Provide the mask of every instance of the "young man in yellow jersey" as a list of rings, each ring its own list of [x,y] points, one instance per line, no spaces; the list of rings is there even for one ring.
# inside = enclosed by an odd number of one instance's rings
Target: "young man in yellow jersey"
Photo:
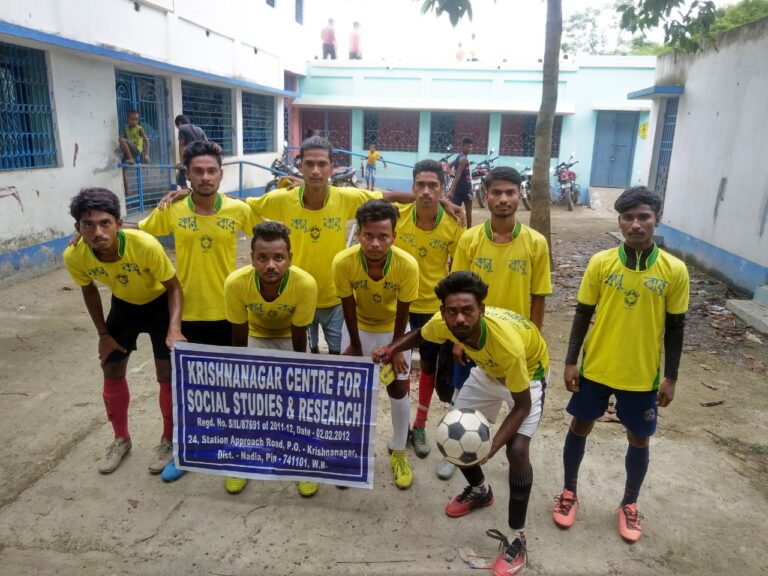
[[[471,228],[462,235],[455,253],[452,267],[453,271],[467,270],[475,273],[489,285],[489,291],[486,303],[516,312],[529,319],[541,330],[543,322],[546,296],[552,293],[549,250],[546,240],[541,234],[516,220],[516,213],[520,200],[521,175],[512,168],[500,166],[491,170],[484,180],[487,193],[488,208],[491,214],[490,220]],[[468,376],[471,365],[464,357],[459,345],[454,347],[454,387],[459,389]],[[439,477],[446,478],[453,474],[455,466],[442,460],[438,465],[437,472]]]
[[[396,231],[395,246],[402,249],[415,258],[419,266],[419,294],[417,300],[411,304],[409,317],[411,329],[421,328],[439,309],[440,303],[434,291],[438,282],[448,274],[449,260],[454,254],[459,238],[465,229],[445,212],[439,201],[442,194],[443,171],[439,162],[428,159],[416,163],[413,170],[413,192],[416,198],[413,203],[398,205],[399,215]],[[426,437],[425,427],[435,383],[435,375],[439,345],[425,341],[419,347],[420,368],[418,400],[418,406],[412,432],[412,438],[415,454],[421,458],[426,457],[431,450]]]
[[[494,575],[518,574],[526,563],[527,551],[524,529],[533,476],[528,454],[530,441],[538,426],[543,405],[549,359],[546,345],[534,324],[519,314],[502,308],[485,306],[488,287],[476,274],[463,271],[452,273],[438,283],[435,291],[441,302],[440,310],[426,325],[395,340],[387,346],[372,351],[373,362],[386,362],[401,351],[408,350],[426,340],[437,343],[449,341],[463,345],[466,353],[476,364],[455,400],[455,408],[479,410],[491,423],[496,421],[502,404],[506,403],[510,411],[493,437],[489,456],[477,464],[460,468],[469,485],[445,507],[448,517],[461,517],[478,508],[490,506],[494,500],[490,486],[486,486],[481,465],[503,448],[509,464],[509,487],[508,524],[513,533],[509,538],[497,530],[488,530],[488,535],[501,540],[504,546],[492,569]]]
[[[250,235],[256,222],[255,214],[243,203],[218,193],[223,174],[221,166],[222,152],[217,143],[205,141],[198,141],[186,146],[184,160],[193,192],[183,200],[166,207],[159,207],[137,225],[140,229],[156,236],[174,234],[179,277],[184,293],[184,306],[182,318],[182,330],[189,341],[195,343],[224,346],[231,345],[231,328],[226,316],[224,301],[224,283],[228,275],[235,270],[238,234],[241,230]],[[184,474],[173,465],[171,452],[168,467],[163,473],[164,481],[174,481]]]
[[[395,207],[383,200],[371,200],[359,209],[356,214],[359,244],[340,252],[333,260],[333,278],[336,291],[342,302],[345,327],[342,338],[342,353],[355,356],[369,355],[372,350],[402,336],[406,332],[410,304],[418,298],[419,269],[415,259],[406,252],[394,246],[398,213]],[[405,450],[408,435],[409,413],[408,393],[410,370],[410,349],[389,358],[396,376],[387,388],[391,409],[394,448],[390,462],[396,486],[401,489],[408,489],[414,481]]]
[[[343,323],[343,315],[340,302],[335,292],[331,272],[332,259],[347,246],[346,222],[355,218],[356,211],[369,200],[382,198],[390,202],[413,202],[413,193],[367,191],[354,188],[341,188],[330,186],[328,182],[332,171],[331,145],[324,137],[312,136],[303,141],[301,149],[301,168],[305,183],[297,188],[279,189],[258,198],[248,198],[247,203],[259,217],[283,222],[291,230],[295,264],[312,275],[318,283],[318,298],[316,316],[310,328],[310,344],[312,352],[319,353],[319,327],[322,326],[325,339],[331,354],[339,354],[341,350],[341,334]]]
[[[290,231],[280,222],[264,222],[254,227],[251,245],[251,264],[235,270],[227,279],[224,286],[224,294],[227,317],[232,326],[232,345],[257,348],[301,352],[307,352],[307,327],[314,317],[317,298],[317,284],[310,274],[292,265]],[[226,490],[235,495],[243,490],[247,482],[244,478],[229,477],[226,482]],[[312,490],[317,491],[317,484],[301,482],[300,493]]]
[[[81,239],[64,250],[63,258],[65,266],[76,283],[81,286],[85,304],[99,336],[98,353],[104,375],[103,398],[108,416],[113,428],[115,439],[98,465],[99,471],[104,474],[113,473],[132,446],[128,425],[129,388],[125,377],[129,355],[135,348],[139,333],[149,333],[152,342],[157,379],[160,386],[159,402],[163,421],[162,439],[148,470],[160,474],[167,462],[166,455],[171,444],[173,424],[170,357],[169,351],[175,341],[185,341],[181,329],[182,292],[172,264],[159,242],[148,234],[135,230],[122,230],[119,199],[111,191],[101,188],[84,189],[71,200],[70,211]],[[112,292],[111,306],[106,321],[96,282],[106,285]]]
[[[628,445],[625,459],[626,480],[623,498],[618,508],[618,529],[622,538],[630,543],[639,540],[642,534],[637,499],[648,468],[650,439],[656,428],[659,407],[667,407],[674,398],[683,341],[684,324],[689,300],[689,274],[683,262],[658,248],[653,241],[654,230],[659,221],[661,205],[660,197],[643,186],[624,190],[613,206],[619,214],[618,222],[625,241],[618,248],[602,251],[592,256],[582,279],[565,362],[564,380],[566,389],[573,394],[566,410],[573,416],[563,449],[564,489],[556,500],[552,517],[559,527],[568,528],[574,523],[578,506],[577,479],[588,436],[596,419],[604,413],[611,395],[615,395],[617,415],[627,430]],[[662,341],[665,361],[663,379],[660,372]],[[583,342],[584,347],[581,368],[576,365]],[[592,329],[590,323],[596,310],[596,317]]]

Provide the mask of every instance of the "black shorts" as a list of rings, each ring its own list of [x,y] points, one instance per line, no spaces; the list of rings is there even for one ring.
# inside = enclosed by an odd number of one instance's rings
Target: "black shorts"
[[[438,354],[440,350],[440,344],[439,344],[425,340],[419,347],[419,354],[421,359],[429,363],[433,366],[437,365]],[[412,330],[421,328],[432,318],[433,314],[410,312],[409,317],[410,329]]]
[[[220,346],[232,346],[232,339],[231,324],[226,320],[221,320],[217,321],[182,321],[182,333],[189,343],[193,343]]]
[[[133,351],[137,349],[136,345],[139,334],[148,333],[152,343],[154,358],[158,360],[168,360],[171,356],[166,341],[169,324],[168,299],[166,291],[154,300],[142,305],[132,304],[112,296],[110,309],[106,322],[108,332],[128,353],[126,354],[116,350],[107,357],[106,363],[114,363],[122,361]]]

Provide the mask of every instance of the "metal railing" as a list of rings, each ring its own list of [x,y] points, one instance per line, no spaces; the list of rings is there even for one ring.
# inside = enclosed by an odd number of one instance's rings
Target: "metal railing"
[[[168,164],[133,164],[119,163],[117,167],[121,169],[124,184],[126,204],[126,214],[140,213],[155,207],[167,192],[176,188],[175,181],[175,166]]]

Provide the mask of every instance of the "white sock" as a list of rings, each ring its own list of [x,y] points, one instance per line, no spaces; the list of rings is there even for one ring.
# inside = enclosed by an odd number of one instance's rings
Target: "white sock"
[[[393,442],[395,450],[405,450],[407,441],[410,415],[409,397],[407,395],[400,399],[395,399],[390,397],[391,415],[393,430]]]
[[[486,486],[483,482],[480,486],[472,487],[472,492],[476,494],[484,494],[487,490]]]

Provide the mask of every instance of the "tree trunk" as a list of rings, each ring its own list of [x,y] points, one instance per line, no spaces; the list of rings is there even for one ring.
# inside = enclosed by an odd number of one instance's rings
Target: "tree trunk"
[[[562,29],[562,0],[547,0],[547,14],[544,58],[543,64],[542,96],[540,109],[536,124],[535,143],[531,197],[531,226],[545,236],[551,248],[550,229],[551,231],[550,212],[551,199],[550,190],[550,175],[549,171],[551,156],[552,134],[558,96],[559,57]]]

